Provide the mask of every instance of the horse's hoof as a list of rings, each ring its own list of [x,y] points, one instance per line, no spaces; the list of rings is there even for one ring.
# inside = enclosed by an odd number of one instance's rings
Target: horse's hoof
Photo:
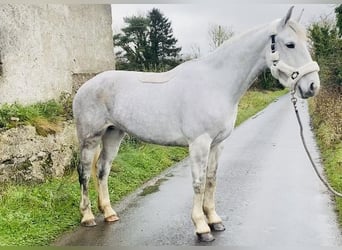
[[[208,233],[196,233],[199,241],[202,242],[211,242],[215,240],[215,239],[211,233],[210,232]]]
[[[215,223],[209,224],[210,229],[213,231],[219,231],[217,232],[221,231],[224,231],[225,229],[225,228],[222,222],[218,222],[220,223]]]
[[[81,224],[82,226],[87,227],[92,227],[96,226],[96,223],[94,219],[92,219],[90,220],[82,221]]]
[[[119,220],[119,217],[116,215],[112,215],[107,217],[103,220],[106,222],[114,222]]]

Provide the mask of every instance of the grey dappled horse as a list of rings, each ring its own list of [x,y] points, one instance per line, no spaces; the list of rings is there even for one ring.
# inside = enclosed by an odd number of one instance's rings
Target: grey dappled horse
[[[295,21],[290,19],[293,6],[284,18],[258,28],[249,31],[226,42],[215,51],[204,58],[188,61],[165,73],[151,73],[120,71],[109,71],[99,74],[85,83],[79,90],[74,98],[73,109],[80,146],[81,158],[78,170],[81,187],[81,198],[80,209],[83,216],[81,223],[86,226],[96,225],[88,195],[88,185],[93,159],[96,164],[98,184],[98,206],[103,213],[106,221],[115,221],[119,218],[110,203],[107,183],[112,161],[116,157],[122,137],[127,133],[147,142],[163,145],[189,146],[194,193],[192,217],[196,232],[200,241],[210,241],[214,239],[210,230],[222,231],[225,229],[220,218],[215,211],[215,195],[217,163],[222,149],[222,143],[232,132],[237,114],[238,102],[257,76],[267,67],[271,68],[272,75],[279,80],[281,84],[292,89],[300,98],[307,98],[316,95],[320,86],[317,63],[313,62],[307,48],[305,30]],[[93,158],[101,144],[101,150],[98,160]]]

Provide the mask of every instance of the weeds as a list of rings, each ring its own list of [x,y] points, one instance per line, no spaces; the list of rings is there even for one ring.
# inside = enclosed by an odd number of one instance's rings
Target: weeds
[[[67,120],[72,120],[73,118],[73,114],[72,107],[73,97],[70,93],[66,92],[62,92],[62,93],[59,99],[59,102],[63,109],[63,117]]]

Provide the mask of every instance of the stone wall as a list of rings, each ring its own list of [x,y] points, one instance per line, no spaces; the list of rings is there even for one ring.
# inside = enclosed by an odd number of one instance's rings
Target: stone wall
[[[114,58],[111,27],[112,21],[110,5],[76,5],[46,4],[0,4],[0,11],[0,95],[0,104],[17,102],[27,104],[57,98],[62,91],[72,93],[74,74],[95,74],[107,70],[114,69]]]
[[[10,129],[0,133],[0,184],[3,182],[13,182],[17,183],[28,182],[41,182],[50,177],[62,177],[66,170],[70,169],[74,154],[77,150],[78,147],[75,128],[74,124],[70,123],[65,123],[62,132],[45,137],[37,135],[35,127],[29,126],[24,126]]]
[[[18,102],[24,104],[29,104],[58,98],[62,92],[74,94],[82,83],[102,71],[114,69],[114,58],[111,26],[112,22],[110,5],[91,5],[31,4],[0,4],[0,104]],[[75,125],[69,122],[64,124],[62,132],[44,137],[37,134],[35,128],[31,126],[23,126],[0,132],[0,182],[40,182],[50,177],[62,176],[70,166],[77,151],[78,146],[76,135]]]

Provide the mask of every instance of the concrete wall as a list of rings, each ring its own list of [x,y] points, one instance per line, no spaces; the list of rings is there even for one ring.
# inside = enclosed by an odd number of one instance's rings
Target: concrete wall
[[[18,102],[26,104],[57,98],[62,91],[72,92],[73,79],[77,79],[76,75],[89,75],[114,68],[114,60],[111,25],[112,21],[110,5],[71,5],[49,4],[34,5],[14,4],[0,4],[0,58],[2,65],[0,72],[0,104]]]

